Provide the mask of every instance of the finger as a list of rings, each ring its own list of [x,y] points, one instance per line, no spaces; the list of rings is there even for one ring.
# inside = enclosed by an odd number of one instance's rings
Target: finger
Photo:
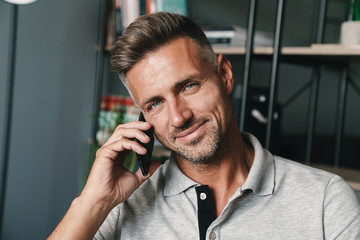
[[[124,138],[129,139],[137,139],[142,142],[145,143],[149,142],[150,140],[150,138],[141,130],[133,128],[120,128],[116,130],[104,144],[104,146],[106,146],[111,144]]]
[[[146,154],[147,150],[143,147],[137,142],[133,140],[123,138],[110,144],[106,146],[101,147],[98,151],[97,154],[97,158],[108,158],[112,160],[115,160],[119,154],[120,153],[126,150],[134,151],[135,152],[142,155]]]
[[[151,124],[147,122],[139,121],[133,121],[135,122],[124,123],[126,124],[121,124],[116,127],[115,132],[118,129],[123,128],[121,129],[128,128],[134,128],[139,129],[144,131],[149,129],[151,128]]]
[[[120,140],[113,143],[114,144],[109,145],[110,149],[111,149],[114,151],[118,152],[126,150],[130,150],[142,155],[146,154],[147,152],[147,150],[137,142],[131,139],[128,139],[124,138]]]

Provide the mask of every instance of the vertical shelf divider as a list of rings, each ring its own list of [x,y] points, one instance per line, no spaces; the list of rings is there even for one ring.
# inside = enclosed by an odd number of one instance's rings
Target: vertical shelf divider
[[[244,129],[246,109],[248,84],[249,84],[250,79],[251,67],[251,63],[253,52],[254,33],[255,29],[256,21],[256,13],[257,5],[256,0],[250,0],[250,4],[248,18],[248,22],[246,39],[245,52],[245,59],[244,66],[243,81],[241,91],[242,91],[241,96],[240,118],[239,123],[239,127],[242,132]]]
[[[274,39],[274,48],[273,53],[271,70],[270,85],[269,96],[268,113],[266,131],[265,144],[265,148],[269,149],[270,147],[271,136],[272,124],[274,108],[274,104],[276,96],[276,89],[278,72],[279,58],[281,46],[282,28],[284,11],[284,7],[285,3],[284,0],[278,0],[277,10],[276,17],[276,21]]]

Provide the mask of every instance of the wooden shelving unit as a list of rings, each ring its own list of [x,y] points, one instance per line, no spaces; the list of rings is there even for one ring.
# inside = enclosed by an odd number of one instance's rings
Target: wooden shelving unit
[[[280,56],[294,57],[294,59],[301,58],[324,58],[343,61],[344,59],[351,60],[360,60],[360,46],[348,46],[337,44],[313,44],[312,46],[304,47],[280,47]],[[325,165],[321,165],[311,164],[311,166],[334,173],[344,178],[349,185],[356,191],[360,192],[360,171],[356,170],[334,167]],[[218,54],[233,55],[246,55],[246,47],[214,47],[214,51]],[[257,47],[259,46],[253,48],[253,56],[272,56],[274,53],[274,47]]]
[[[315,56],[356,56],[360,57],[360,46],[348,46],[337,44],[315,44],[308,47],[282,47],[280,51],[280,55],[294,55]],[[246,51],[245,47],[214,47],[214,52],[229,55],[245,55]],[[264,47],[258,46],[260,47],[254,47],[253,52],[254,55],[272,55],[274,52],[273,47]]]

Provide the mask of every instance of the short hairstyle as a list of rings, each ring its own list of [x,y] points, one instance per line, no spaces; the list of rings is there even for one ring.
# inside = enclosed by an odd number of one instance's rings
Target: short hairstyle
[[[164,12],[160,12],[146,15],[144,15],[138,18],[127,27],[125,33],[118,38],[111,52],[111,67],[113,71],[118,73],[119,77],[127,88],[128,88],[126,73],[132,67],[141,60],[148,54],[156,51],[163,46],[169,43],[173,40],[180,37],[187,37],[195,43],[198,49],[200,59],[209,63],[213,71],[216,71],[217,67],[217,58],[206,36],[200,27],[191,19],[182,15]]]

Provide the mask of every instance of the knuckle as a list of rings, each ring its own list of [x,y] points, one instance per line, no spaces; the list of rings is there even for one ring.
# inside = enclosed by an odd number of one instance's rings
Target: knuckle
[[[117,126],[114,131],[120,131],[118,130],[122,129],[122,124],[121,124],[117,125]]]
[[[99,148],[96,152],[95,157],[96,155],[96,158],[100,157],[102,154],[103,147]]]

